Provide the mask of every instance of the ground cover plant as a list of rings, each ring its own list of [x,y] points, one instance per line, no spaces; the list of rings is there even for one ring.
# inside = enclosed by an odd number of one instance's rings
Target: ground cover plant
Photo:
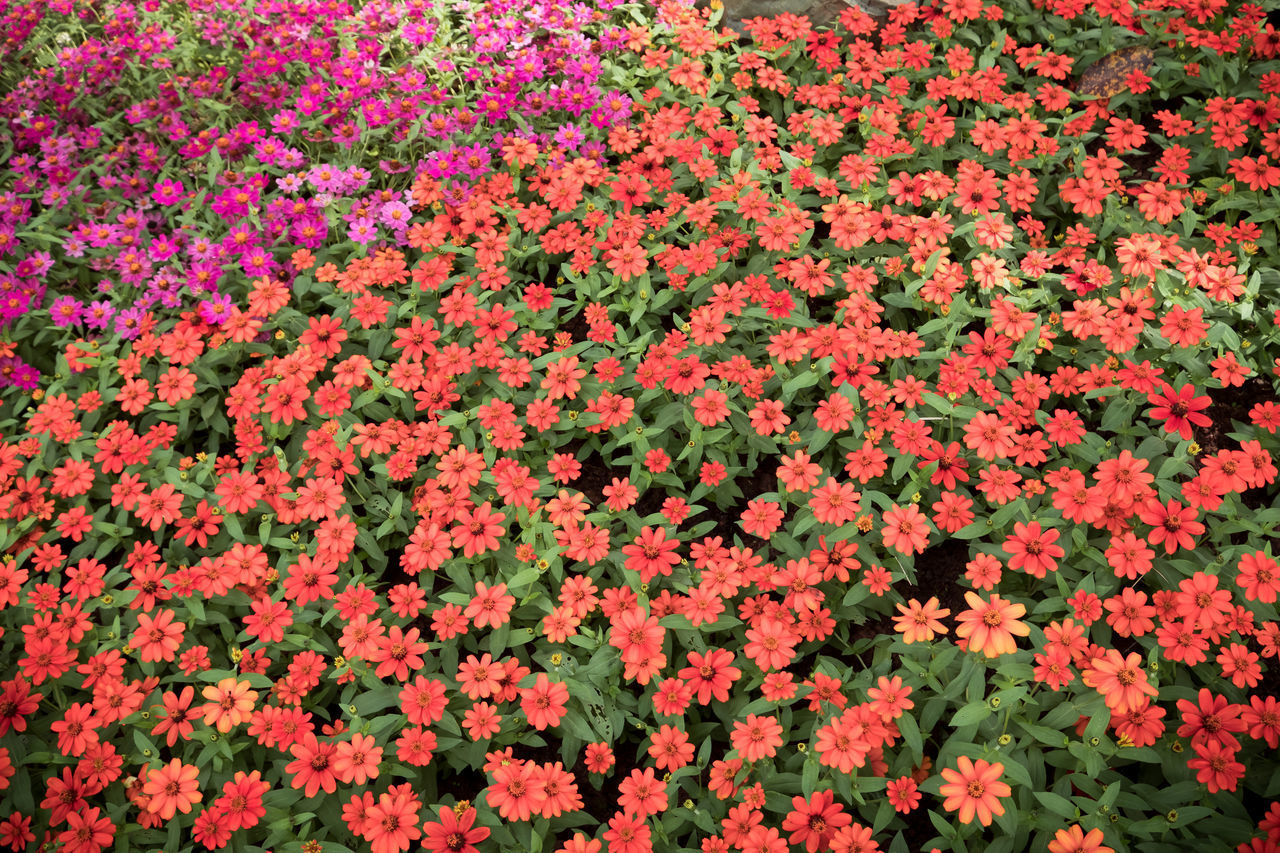
[[[1275,189],[1280,183],[1280,37],[1262,7],[1225,1],[904,5],[883,22],[851,9],[832,32],[794,16],[749,22],[748,38],[717,30],[718,10],[683,6],[414,3],[3,4],[0,415],[0,843],[15,850],[580,851],[1273,850],[1280,845],[1277,392],[1280,351]]]

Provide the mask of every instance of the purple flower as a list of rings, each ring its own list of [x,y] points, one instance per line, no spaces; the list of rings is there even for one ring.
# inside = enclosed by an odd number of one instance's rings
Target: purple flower
[[[341,181],[346,177],[344,172],[330,165],[323,164],[313,167],[307,175],[307,179],[314,189],[320,192],[335,193],[341,193]]]
[[[60,327],[70,327],[80,322],[84,306],[75,298],[71,296],[62,296],[55,300],[49,308],[54,324]]]
[[[277,165],[282,168],[287,169],[297,169],[306,163],[306,156],[301,150],[294,148],[286,148],[280,155],[278,159]]]
[[[378,217],[381,223],[396,230],[402,230],[408,225],[412,212],[409,206],[401,201],[391,201],[381,206]]]
[[[166,206],[176,204],[185,197],[185,188],[181,182],[174,179],[165,179],[157,184],[150,195],[156,203]]]
[[[472,145],[458,149],[455,153],[464,172],[471,178],[479,178],[486,174],[490,171],[491,154],[485,145]]]
[[[328,235],[328,222],[322,214],[301,219],[295,222],[290,230],[291,235],[294,241],[304,247],[311,249],[317,248]]]
[[[38,369],[24,362],[20,362],[13,375],[13,384],[22,389],[28,391],[36,390],[41,375]]]
[[[36,277],[42,277],[52,269],[54,262],[51,254],[45,251],[34,251],[20,262],[16,271],[20,275],[24,275]]]
[[[153,240],[149,247],[149,252],[152,258],[158,261],[163,261],[168,259],[178,252],[179,246],[176,240],[172,236],[162,235]]]
[[[350,195],[362,189],[369,183],[371,176],[367,169],[357,166],[351,166],[346,171],[343,177],[342,187],[344,193]]]
[[[25,390],[34,390],[37,386],[40,375],[39,371],[16,356],[0,358],[0,387],[15,386]]]
[[[585,136],[579,128],[573,125],[566,124],[560,127],[554,136],[554,140],[560,145],[568,149],[576,151],[581,144],[585,141]]]
[[[202,236],[196,236],[190,240],[187,250],[188,255],[194,260],[199,261],[212,261],[218,252],[218,244],[206,237]]]
[[[198,262],[188,267],[186,284],[193,293],[208,292],[216,292],[222,275],[222,269],[220,265],[210,262]]]
[[[351,222],[348,232],[348,239],[365,246],[378,238],[378,227],[371,217],[360,217]]]
[[[242,255],[240,259],[241,266],[246,275],[251,278],[257,278],[267,275],[277,267],[277,263],[271,253],[264,248],[259,246],[251,249]]]
[[[608,118],[611,123],[623,121],[629,118],[632,112],[633,101],[630,97],[616,90],[610,90],[604,94],[599,104],[599,108]]]
[[[234,303],[230,296],[225,294],[218,294],[209,299],[202,301],[199,305],[200,316],[209,324],[220,325],[231,316]]]
[[[144,312],[142,308],[135,306],[120,312],[115,319],[115,332],[126,340],[134,340],[139,336]]]

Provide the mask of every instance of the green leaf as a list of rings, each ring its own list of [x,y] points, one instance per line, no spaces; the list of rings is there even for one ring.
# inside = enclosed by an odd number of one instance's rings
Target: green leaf
[[[1058,730],[1030,723],[1023,720],[1018,720],[1018,725],[1039,742],[1047,746],[1055,748],[1063,748],[1070,742],[1070,738]]]
[[[952,728],[958,728],[979,723],[991,716],[993,712],[989,705],[984,701],[980,702],[971,702],[960,709],[952,718],[950,724]]]
[[[400,702],[399,695],[402,688],[398,686],[391,686],[362,692],[353,703],[359,716],[368,718],[385,709],[394,706],[398,706]]]
[[[907,713],[898,718],[896,722],[903,739],[904,745],[910,750],[915,761],[919,762],[923,756],[923,739],[915,719],[911,714]]]
[[[1041,805],[1049,811],[1069,821],[1073,821],[1079,816],[1079,811],[1073,803],[1064,797],[1051,792],[1035,792],[1034,795]]]

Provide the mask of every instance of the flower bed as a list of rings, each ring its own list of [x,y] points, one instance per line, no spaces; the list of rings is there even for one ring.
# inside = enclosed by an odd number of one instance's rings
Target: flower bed
[[[9,5],[1,105],[13,138],[0,208],[8,342],[1,345],[0,628],[0,846],[100,849],[731,851],[1275,849],[1280,843],[1276,464],[1280,351],[1274,188],[1280,185],[1280,38],[1256,5],[949,2],[899,7],[883,25],[852,9],[834,34],[793,16],[753,21],[744,45],[687,6],[391,5]],[[445,54],[446,30],[475,49]]]

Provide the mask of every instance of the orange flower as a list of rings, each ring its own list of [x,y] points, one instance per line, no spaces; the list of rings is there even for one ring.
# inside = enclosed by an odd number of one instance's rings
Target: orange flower
[[[949,811],[958,811],[960,821],[966,824],[971,823],[976,815],[982,826],[990,826],[993,816],[1003,815],[1005,810],[998,798],[1011,796],[1010,786],[999,779],[1004,769],[1002,763],[990,763],[981,759],[974,762],[964,755],[957,758],[957,770],[944,769],[940,772],[946,782],[940,788],[940,793],[945,799],[943,805]]]
[[[1116,649],[1109,649],[1104,657],[1096,660],[1082,674],[1083,682],[1101,693],[1109,709],[1115,714],[1123,714],[1140,709],[1148,703],[1147,697],[1157,695],[1158,689],[1149,683],[1142,667],[1142,657],[1137,653],[1130,653],[1126,658]]]
[[[773,716],[760,717],[754,714],[748,714],[746,720],[734,723],[734,730],[731,736],[733,745],[743,759],[749,763],[774,756],[783,742],[783,728]]]
[[[907,555],[924,551],[929,539],[929,527],[926,518],[914,504],[909,504],[904,507],[893,506],[883,514],[885,525],[882,531],[883,542],[886,548],[891,548]]]
[[[966,592],[965,597],[971,608],[963,612],[957,617],[960,624],[956,629],[956,635],[967,640],[969,650],[993,657],[1017,652],[1014,636],[1027,636],[1030,632],[1029,627],[1018,619],[1027,613],[1025,606],[1007,601],[994,594],[988,603],[974,593]]]
[[[202,691],[202,696],[209,701],[203,706],[204,724],[216,727],[221,732],[226,733],[239,724],[248,720],[252,713],[258,692],[251,689],[248,681],[238,681],[233,676],[221,680],[215,685],[206,686]]]
[[[173,611],[161,609],[157,612],[154,618],[144,612],[138,615],[138,627],[132,636],[130,642],[138,650],[140,660],[145,662],[172,661],[184,638],[185,623],[175,620]]]
[[[897,604],[896,606],[902,615],[895,617],[895,631],[904,634],[903,640],[907,644],[932,641],[936,635],[947,633],[947,628],[938,620],[949,615],[951,610],[939,607],[939,600],[935,595],[922,605],[915,599],[909,600],[907,605]]]
[[[1101,829],[1094,828],[1087,833],[1077,824],[1065,829],[1061,829],[1056,832],[1054,839],[1049,842],[1047,846],[1049,853],[1114,853],[1113,848],[1103,845],[1104,835]]]
[[[199,772],[197,767],[183,764],[180,760],[175,758],[169,764],[157,769],[151,769],[143,786],[143,794],[150,798],[147,810],[166,821],[172,819],[177,810],[187,814],[191,812],[192,805],[201,801],[202,796],[197,779]]]

